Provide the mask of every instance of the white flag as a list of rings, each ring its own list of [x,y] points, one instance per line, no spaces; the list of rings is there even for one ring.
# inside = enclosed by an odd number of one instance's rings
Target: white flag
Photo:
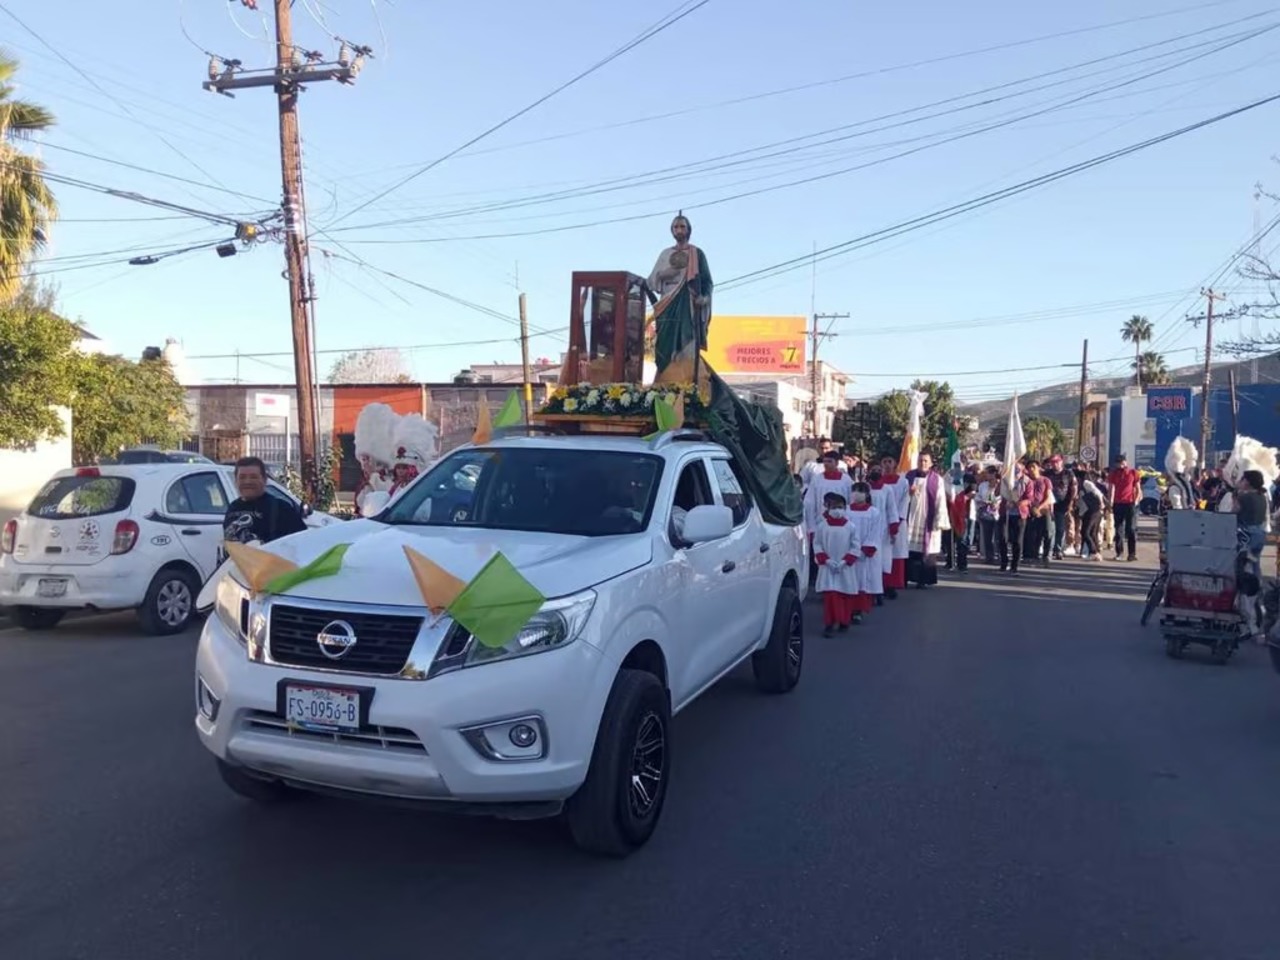
[[[1015,392],[1012,402],[1008,420],[1004,458],[1004,469],[1006,476],[1012,477],[1014,473],[1014,465],[1028,452],[1019,413],[1017,393]]]

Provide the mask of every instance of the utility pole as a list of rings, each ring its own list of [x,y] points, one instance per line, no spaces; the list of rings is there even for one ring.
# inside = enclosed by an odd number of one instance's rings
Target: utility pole
[[[234,90],[271,86],[277,95],[284,224],[283,236],[290,301],[290,313],[298,409],[297,417],[302,479],[308,497],[314,500],[317,493],[319,440],[313,333],[314,323],[314,285],[311,277],[298,119],[298,97],[305,83],[332,80],[352,84],[370,53],[369,48],[343,42],[336,61],[326,61],[322,54],[298,49],[292,39],[291,0],[274,0],[277,63],[272,69],[244,70],[240,61],[211,57],[204,89],[234,98]]]
[[[812,439],[817,440],[820,435],[819,399],[820,395],[820,377],[818,363],[818,350],[822,340],[838,336],[830,331],[830,324],[826,331],[819,331],[819,321],[828,320],[832,322],[850,317],[849,313],[835,314],[821,314],[814,312],[812,316],[812,324],[810,334],[811,411],[810,423]]]
[[[525,420],[527,425],[531,419],[533,398],[532,389],[531,370],[529,356],[529,335],[527,313],[527,299],[525,293],[521,292],[518,299],[521,345],[523,390],[525,406]]]
[[[1239,408],[1238,403],[1236,374],[1235,369],[1233,366],[1228,373],[1229,385],[1230,407],[1233,441],[1239,435],[1238,414]]]
[[[1081,368],[1078,425],[1076,441],[1076,453],[1086,445],[1085,433],[1086,404],[1088,373],[1088,339],[1084,339],[1083,346]]]
[[[1210,469],[1210,451],[1209,446],[1212,427],[1210,408],[1211,371],[1213,339],[1214,305],[1216,301],[1225,300],[1227,296],[1213,292],[1213,288],[1203,288],[1200,293],[1207,299],[1207,308],[1205,316],[1206,330],[1202,386],[1200,452],[1200,459],[1204,469]],[[1198,324],[1200,318],[1192,318],[1192,324]]]

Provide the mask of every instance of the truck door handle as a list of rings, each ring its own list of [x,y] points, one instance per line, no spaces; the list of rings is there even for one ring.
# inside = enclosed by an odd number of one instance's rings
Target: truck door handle
[[[181,531],[182,535],[187,536],[197,536],[201,535],[202,531],[198,529],[188,528]]]
[[[759,552],[763,554],[769,552],[770,548],[770,545],[766,543],[762,543],[759,548]]]
[[[725,561],[722,567],[722,573],[729,573],[736,569],[736,563],[733,561]]]

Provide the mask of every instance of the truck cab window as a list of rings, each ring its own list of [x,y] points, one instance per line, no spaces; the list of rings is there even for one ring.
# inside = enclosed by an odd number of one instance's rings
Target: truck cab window
[[[747,494],[730,461],[717,459],[712,461],[712,468],[720,491],[723,504],[732,510],[735,527],[740,526],[746,522],[750,515],[752,504],[749,494]]]
[[[675,546],[683,543],[683,521],[686,514],[696,506],[713,505],[714,500],[703,461],[698,460],[684,466],[678,479],[674,496],[669,529],[669,537]]]

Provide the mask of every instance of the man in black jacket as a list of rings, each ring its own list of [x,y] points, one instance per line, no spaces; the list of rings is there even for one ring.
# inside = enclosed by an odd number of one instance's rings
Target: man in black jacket
[[[1069,520],[1074,514],[1075,503],[1078,497],[1078,484],[1074,471],[1065,469],[1062,455],[1054,455],[1048,462],[1043,475],[1050,480],[1055,500],[1053,508],[1054,529],[1053,534],[1052,553],[1053,559],[1058,560],[1063,558],[1063,544],[1067,533]]]
[[[224,540],[243,543],[259,542],[264,543],[307,529],[301,513],[281,497],[273,496],[267,492],[267,476],[265,464],[258,457],[244,457],[237,461],[235,468],[236,485],[240,496],[228,508],[224,522]]]

